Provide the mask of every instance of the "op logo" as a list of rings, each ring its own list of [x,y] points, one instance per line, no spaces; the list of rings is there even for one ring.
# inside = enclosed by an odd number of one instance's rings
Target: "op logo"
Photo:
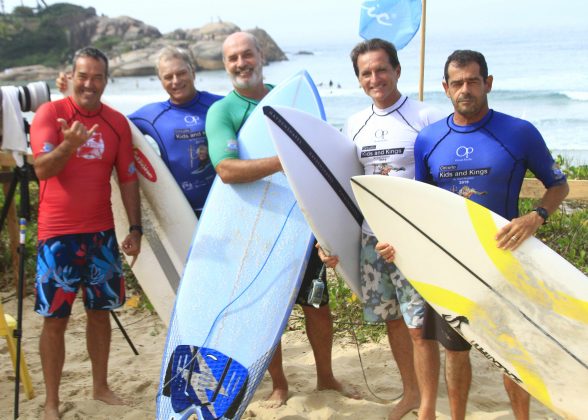
[[[198,116],[192,115],[188,115],[184,116],[184,122],[185,122],[187,126],[192,126],[198,124],[200,119]]]
[[[456,156],[463,159],[469,159],[471,154],[473,154],[475,148],[471,147],[461,146],[456,149]]]

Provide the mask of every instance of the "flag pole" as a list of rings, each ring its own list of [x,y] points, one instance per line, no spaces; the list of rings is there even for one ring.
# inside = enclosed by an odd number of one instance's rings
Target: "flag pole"
[[[425,55],[425,45],[426,23],[426,0],[422,0],[422,6],[421,29],[421,36],[420,59],[420,68],[419,91],[419,100],[422,101],[424,100],[424,77]]]

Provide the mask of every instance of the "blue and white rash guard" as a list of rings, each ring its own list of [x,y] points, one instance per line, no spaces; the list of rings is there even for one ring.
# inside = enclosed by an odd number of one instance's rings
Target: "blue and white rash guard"
[[[453,114],[445,119],[424,128],[419,134],[415,143],[415,178],[461,195],[474,201],[510,220],[518,216],[518,198],[526,170],[530,169],[546,188],[566,182],[566,178],[554,161],[539,131],[529,122],[490,109],[482,120],[472,125],[460,126],[453,123]]]
[[[170,100],[149,104],[132,113],[129,118],[139,129],[142,133],[151,137],[158,145],[162,159],[167,166],[194,210],[198,212],[202,209],[216,173],[210,161],[205,126],[206,115],[211,105],[223,97],[200,90],[191,101],[180,106],[173,104]]]

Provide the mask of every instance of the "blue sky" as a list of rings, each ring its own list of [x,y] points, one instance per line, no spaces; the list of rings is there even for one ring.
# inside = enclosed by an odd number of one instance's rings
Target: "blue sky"
[[[194,28],[218,19],[232,22],[245,29],[257,26],[265,29],[281,45],[310,45],[318,40],[322,43],[351,43],[358,40],[357,30],[361,0],[176,0],[164,2],[151,0],[76,0],[69,3],[96,7],[97,13],[113,17],[124,15],[136,18],[156,27],[164,34],[178,28]],[[531,35],[539,31],[556,31],[568,25],[587,32],[588,1],[581,0],[428,0],[427,5],[427,35],[432,36],[465,36],[473,34],[511,33],[517,31],[527,32]],[[10,11],[17,5],[36,6],[36,0],[4,0],[5,10]],[[49,5],[59,1],[45,0]]]

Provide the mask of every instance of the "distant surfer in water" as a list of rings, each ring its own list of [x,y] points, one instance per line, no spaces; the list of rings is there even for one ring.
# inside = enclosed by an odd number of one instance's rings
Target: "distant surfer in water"
[[[167,100],[146,105],[129,115],[129,119],[136,125],[143,134],[152,138],[157,144],[161,158],[168,168],[199,218],[216,173],[213,167],[209,165],[208,144],[205,129],[206,114],[211,105],[223,97],[204,91],[198,91],[195,86],[195,67],[189,53],[181,48],[166,46],[159,51],[155,64],[157,74],[163,88],[169,96]],[[56,81],[56,85],[63,93],[67,88],[66,74],[61,74]]]
[[[109,311],[121,306],[125,299],[125,289],[118,244],[114,231],[113,215],[110,203],[110,179],[112,171],[116,169],[123,203],[129,218],[129,233],[121,244],[122,251],[131,256],[137,256],[140,251],[142,231],[138,183],[133,158],[130,129],[126,117],[100,102],[108,79],[108,60],[102,52],[89,46],[76,52],[73,61],[73,91],[70,97],[41,105],[34,118],[31,129],[31,145],[35,159],[34,168],[40,183],[38,230],[38,250],[35,311],[45,317],[39,344],[46,394],[43,419],[48,420],[59,419],[59,386],[65,359],[64,336],[75,297],[81,286],[87,315],[87,345],[92,367],[93,387],[93,398],[115,406],[125,402],[108,387],[107,376],[111,331]]]
[[[507,250],[515,250],[540,227],[562,202],[569,190],[566,178],[556,165],[537,129],[529,122],[489,109],[487,95],[491,91],[493,78],[488,72],[487,62],[481,53],[468,50],[457,50],[450,55],[445,63],[443,87],[454,108],[454,114],[422,130],[415,143],[416,179],[452,191],[467,192],[467,197],[512,221],[499,231],[495,238],[498,247]],[[428,307],[424,328],[426,338],[438,340],[446,349],[446,379],[452,419],[463,419],[466,414],[466,406],[471,380],[471,366],[469,356],[471,345],[458,334],[432,308]],[[518,198],[525,173],[529,168],[543,183],[547,189],[536,208],[523,216],[518,215]],[[510,399],[515,417],[519,420],[529,419],[530,395],[505,374],[504,384]],[[393,260],[393,247],[387,244],[377,244],[382,256]]]
[[[371,106],[349,117],[343,131],[356,145],[358,159],[363,164],[365,174],[414,178],[414,142],[421,129],[445,116],[441,112],[401,94],[397,85],[401,72],[401,68],[394,45],[381,39],[372,39],[360,43],[352,50],[351,57],[355,73],[364,91],[372,100]],[[362,226],[360,268],[364,306],[364,319],[370,323],[385,323],[392,352],[398,366],[403,385],[403,397],[389,412],[389,420],[398,420],[412,410],[419,407],[419,419],[435,418],[437,384],[428,377],[436,373],[430,369],[439,358],[437,343],[421,339],[425,307],[425,302],[394,264],[379,258],[375,250],[377,239],[365,220]],[[319,254],[327,265],[334,267],[339,260],[335,257],[328,257],[320,250]]]
[[[236,32],[227,37],[223,44],[223,61],[234,88],[225,98],[215,103],[209,111],[205,128],[209,138],[209,149],[211,160],[223,182],[228,183],[246,183],[259,180],[283,169],[277,156],[259,159],[239,159],[238,133],[246,120],[257,105],[274,86],[263,83],[263,55],[257,40],[252,34],[244,32]],[[307,333],[315,358],[317,373],[317,390],[336,390],[347,396],[358,397],[345,389],[335,378],[332,370],[331,359],[333,332],[332,318],[328,304],[328,291],[326,285],[326,276],[324,272],[321,279],[324,284],[323,298],[318,309],[309,304],[306,299],[312,286],[312,280],[318,277],[322,264],[316,252],[313,251],[296,302],[301,305],[305,314]],[[281,345],[280,343],[268,368],[273,384],[273,391],[267,398],[266,407],[278,407],[285,403],[288,397],[288,383],[283,370]]]

